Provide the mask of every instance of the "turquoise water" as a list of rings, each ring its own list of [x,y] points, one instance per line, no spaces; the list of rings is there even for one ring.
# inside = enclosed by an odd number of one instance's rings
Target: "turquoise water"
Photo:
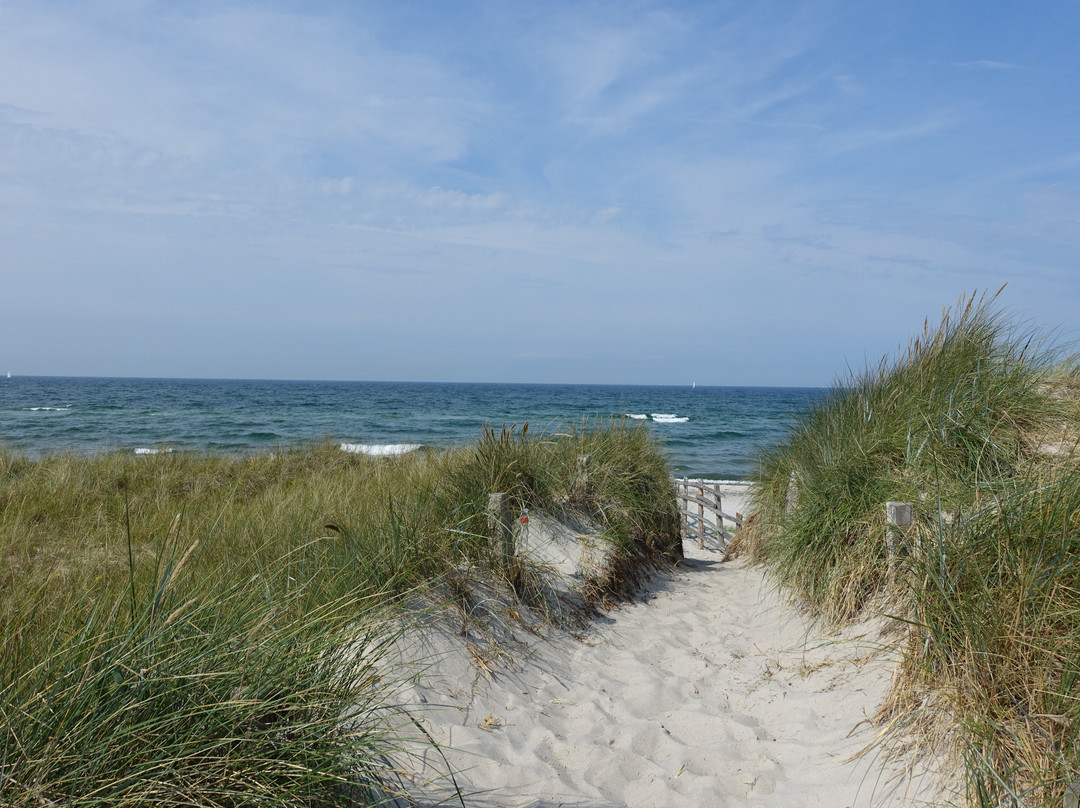
[[[326,439],[374,453],[397,453],[418,446],[446,447],[475,441],[485,423],[497,426],[529,422],[531,430],[551,430],[595,416],[629,417],[653,430],[668,451],[674,473],[721,479],[752,479],[756,451],[783,438],[790,419],[824,391],[798,388],[351,382],[17,377],[0,380],[0,446],[36,456],[58,451],[94,452],[104,450],[148,452],[166,449],[234,453],[262,450]]]

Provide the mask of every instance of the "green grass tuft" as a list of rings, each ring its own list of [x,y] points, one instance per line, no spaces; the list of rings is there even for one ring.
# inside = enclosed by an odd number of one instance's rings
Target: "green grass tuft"
[[[393,798],[409,761],[397,729],[410,721],[393,704],[380,655],[399,629],[407,605],[484,582],[504,586],[506,601],[529,596],[532,570],[505,565],[485,531],[489,492],[507,491],[516,507],[582,511],[602,524],[612,549],[608,568],[595,582],[597,600],[617,591],[644,567],[676,554],[679,527],[665,459],[647,430],[611,420],[544,436],[517,429],[486,430],[475,446],[374,459],[317,446],[237,458],[178,453],[141,457],[115,453],[91,457],[63,454],[34,461],[0,450],[0,804],[9,805],[377,805]],[[580,485],[577,457],[590,454],[588,485]]]
[[[1036,336],[1012,325],[984,298],[965,302],[916,339],[895,361],[886,361],[842,381],[794,425],[786,442],[762,453],[755,523],[743,546],[817,611],[833,622],[848,620],[871,604],[903,618],[911,631],[907,650],[888,710],[898,725],[954,746],[965,765],[968,800],[976,805],[1059,805],[1067,784],[1080,778],[1077,737],[1080,721],[1080,466],[1074,453],[1080,383],[1074,359],[1062,360]],[[888,500],[913,503],[915,520],[892,571],[888,559],[884,505]],[[1067,447],[1056,455],[1044,452],[1050,442]]]

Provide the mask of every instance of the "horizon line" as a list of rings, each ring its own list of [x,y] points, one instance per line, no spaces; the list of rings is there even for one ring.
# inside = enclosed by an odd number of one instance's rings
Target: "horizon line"
[[[716,385],[692,382],[683,384],[632,382],[549,382],[417,380],[369,379],[316,379],[209,376],[161,376],[105,375],[33,374],[16,374],[12,372],[5,380],[26,379],[110,380],[195,382],[249,382],[315,384],[338,384],[463,385],[576,387],[658,387],[696,389],[782,389],[825,390],[835,385],[731,384]]]

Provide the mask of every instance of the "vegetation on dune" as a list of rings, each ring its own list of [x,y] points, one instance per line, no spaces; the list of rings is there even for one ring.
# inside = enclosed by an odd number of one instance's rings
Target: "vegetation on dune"
[[[821,615],[839,623],[872,606],[898,618],[909,632],[901,670],[883,717],[893,721],[895,743],[922,742],[959,750],[971,805],[1057,806],[1080,778],[1080,455],[1075,449],[1080,432],[1080,377],[1075,362],[1054,354],[1038,336],[1015,327],[984,298],[965,302],[912,342],[904,354],[841,382],[793,426],[788,441],[762,453],[755,522],[744,538],[743,551],[769,564],[779,579]],[[891,569],[887,550],[885,502],[912,502],[915,517]]]
[[[483,583],[499,590],[510,612],[529,594],[514,578],[523,574],[523,561],[508,566],[485,534],[488,493],[509,492],[515,508],[567,509],[587,514],[603,526],[610,564],[593,583],[596,598],[618,591],[644,567],[678,553],[678,524],[665,460],[646,429],[616,421],[592,423],[560,434],[534,435],[513,429],[487,430],[475,445],[442,452],[418,452],[398,458],[366,458],[323,445],[234,458],[178,453],[142,457],[57,455],[34,461],[0,450],[0,805],[155,804],[167,805],[380,804],[400,791],[402,715],[391,704],[381,652],[390,641],[405,603]],[[580,455],[590,455],[588,485],[579,484]]]

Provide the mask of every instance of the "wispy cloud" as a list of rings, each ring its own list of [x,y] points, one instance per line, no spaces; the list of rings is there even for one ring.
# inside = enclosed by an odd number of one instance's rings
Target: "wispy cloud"
[[[917,120],[899,122],[889,126],[873,126],[865,128],[849,128],[839,132],[825,134],[822,138],[829,150],[836,152],[847,152],[891,145],[941,135],[958,126],[962,121],[961,117],[953,112],[936,112]]]
[[[1022,65],[1007,62],[984,59],[979,60],[955,62],[954,64],[959,67],[964,68],[988,70],[1014,70],[1023,69]]]

